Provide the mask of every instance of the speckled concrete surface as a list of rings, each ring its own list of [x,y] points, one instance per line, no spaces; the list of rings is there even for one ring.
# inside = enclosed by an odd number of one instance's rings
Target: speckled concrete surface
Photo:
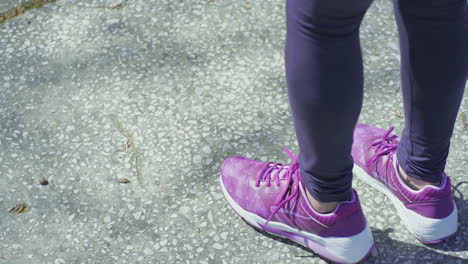
[[[0,26],[0,180],[0,263],[268,263],[326,263],[319,258],[297,246],[259,234],[241,221],[224,201],[218,182],[219,166],[224,158],[236,154],[258,159],[290,162],[282,150],[283,145],[297,153],[297,148],[286,93],[283,57],[285,26],[284,1],[243,1],[209,0],[203,1],[129,0],[120,6],[118,1],[62,0],[32,11]],[[421,245],[405,230],[386,198],[360,182],[355,182],[374,233],[377,249],[366,263],[466,263],[468,256],[468,212],[463,205],[468,194],[467,173],[468,133],[460,117],[457,124],[447,170],[458,190],[456,194],[461,216],[460,234],[446,243],[431,247]],[[364,20],[361,33],[366,70],[365,101],[360,121],[384,127],[395,126],[400,133],[404,121],[396,114],[402,106],[400,95],[397,38],[390,1],[378,0],[373,5]],[[7,211],[22,201],[30,203],[32,210],[23,214],[12,214]],[[43,175],[50,181],[48,186],[39,185],[37,179]],[[128,185],[117,182],[122,176],[132,181]],[[468,113],[468,107],[465,101],[461,110]]]
[[[22,2],[26,2],[27,1],[19,0],[1,0],[0,5],[0,12],[3,12],[20,5]]]

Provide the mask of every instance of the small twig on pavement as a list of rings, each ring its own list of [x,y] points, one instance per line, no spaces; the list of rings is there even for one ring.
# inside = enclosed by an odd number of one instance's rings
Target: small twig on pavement
[[[118,9],[123,8],[126,3],[129,0],[123,0],[122,2],[108,6],[106,6],[100,5],[102,6],[97,6],[97,8],[101,8],[114,9]]]
[[[463,128],[465,131],[468,130],[468,123],[464,112],[462,110],[460,113],[460,117],[462,124]]]
[[[404,117],[402,113],[401,109],[397,108],[395,114],[398,118],[403,118]]]
[[[117,117],[113,117],[112,120],[117,127],[118,131],[127,138],[126,148],[131,150],[134,153],[135,157],[135,165],[136,175],[139,183],[142,184],[141,178],[142,172],[142,170],[140,164],[140,153],[138,149],[136,148],[135,143],[133,137],[129,132],[124,129],[122,125],[117,119]]]

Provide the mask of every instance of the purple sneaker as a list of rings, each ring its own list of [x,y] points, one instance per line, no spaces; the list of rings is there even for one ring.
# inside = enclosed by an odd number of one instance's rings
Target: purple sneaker
[[[431,244],[440,242],[454,235],[457,230],[457,209],[452,197],[450,178],[444,173],[439,187],[429,185],[419,190],[415,190],[408,187],[400,177],[398,171],[398,162],[396,156],[396,150],[399,143],[399,139],[396,135],[392,134],[393,126],[389,130],[385,130],[371,126],[362,124],[357,124],[354,134],[354,141],[352,149],[352,154],[355,164],[353,171],[356,176],[379,191],[387,195],[393,203],[400,217],[407,228],[417,239],[426,244]]]
[[[298,158],[285,148],[285,152],[293,159],[293,163],[284,165],[280,163],[262,162],[238,156],[229,157],[222,163],[220,179],[221,187],[228,202],[235,212],[249,224],[263,231],[292,240],[312,250],[324,258],[340,263],[356,263],[367,257],[373,247],[373,238],[365,217],[361,208],[357,192],[353,190],[353,200],[341,202],[333,212],[324,214],[316,212],[311,206],[307,198],[305,188],[299,174],[299,165]]]

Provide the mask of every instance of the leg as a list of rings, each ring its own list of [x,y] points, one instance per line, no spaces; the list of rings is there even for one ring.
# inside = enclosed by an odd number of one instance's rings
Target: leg
[[[322,202],[329,202],[349,200],[352,195],[352,173],[353,161],[351,155],[351,150],[354,128],[361,110],[363,93],[363,70],[359,36],[359,27],[363,17],[372,0],[293,0],[286,3],[287,25],[285,60],[288,94],[300,151],[300,173],[308,191],[314,198]]]
[[[401,64],[401,77],[405,116],[405,126],[397,154],[398,160],[403,171],[409,176],[422,181],[431,182],[439,182],[446,163],[449,149],[450,140],[462,98],[468,72],[468,8],[466,0],[394,0],[394,9],[400,36]]]
[[[233,156],[226,159],[221,166],[220,181],[223,192],[230,206],[248,223],[260,230],[287,238],[312,250],[322,257],[338,263],[358,263],[368,256],[374,245],[371,231],[362,210],[357,192],[351,189],[351,171],[353,164],[350,151],[354,127],[361,107],[363,84],[362,65],[358,34],[359,24],[371,0],[286,0],[287,30],[285,53],[286,57],[285,61],[288,92],[300,149],[299,158],[286,149],[284,150],[293,161],[289,164],[256,161],[245,157]],[[347,201],[344,206],[337,206],[333,214],[323,214],[318,212],[307,195],[307,191],[324,202]]]

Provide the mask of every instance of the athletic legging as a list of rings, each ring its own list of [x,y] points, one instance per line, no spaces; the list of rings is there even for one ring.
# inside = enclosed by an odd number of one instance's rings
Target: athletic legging
[[[359,35],[360,24],[372,0],[286,0],[287,30],[285,52],[286,77],[290,104],[299,148],[299,156],[301,176],[310,194],[321,202],[350,200],[353,162],[351,151],[353,132],[361,110],[363,95],[363,69]],[[405,125],[397,152],[397,158],[403,170],[411,177],[437,183],[445,166],[455,122],[460,106],[468,73],[468,9],[466,0],[394,0],[394,9],[400,40],[401,62],[401,80],[405,118]]]

